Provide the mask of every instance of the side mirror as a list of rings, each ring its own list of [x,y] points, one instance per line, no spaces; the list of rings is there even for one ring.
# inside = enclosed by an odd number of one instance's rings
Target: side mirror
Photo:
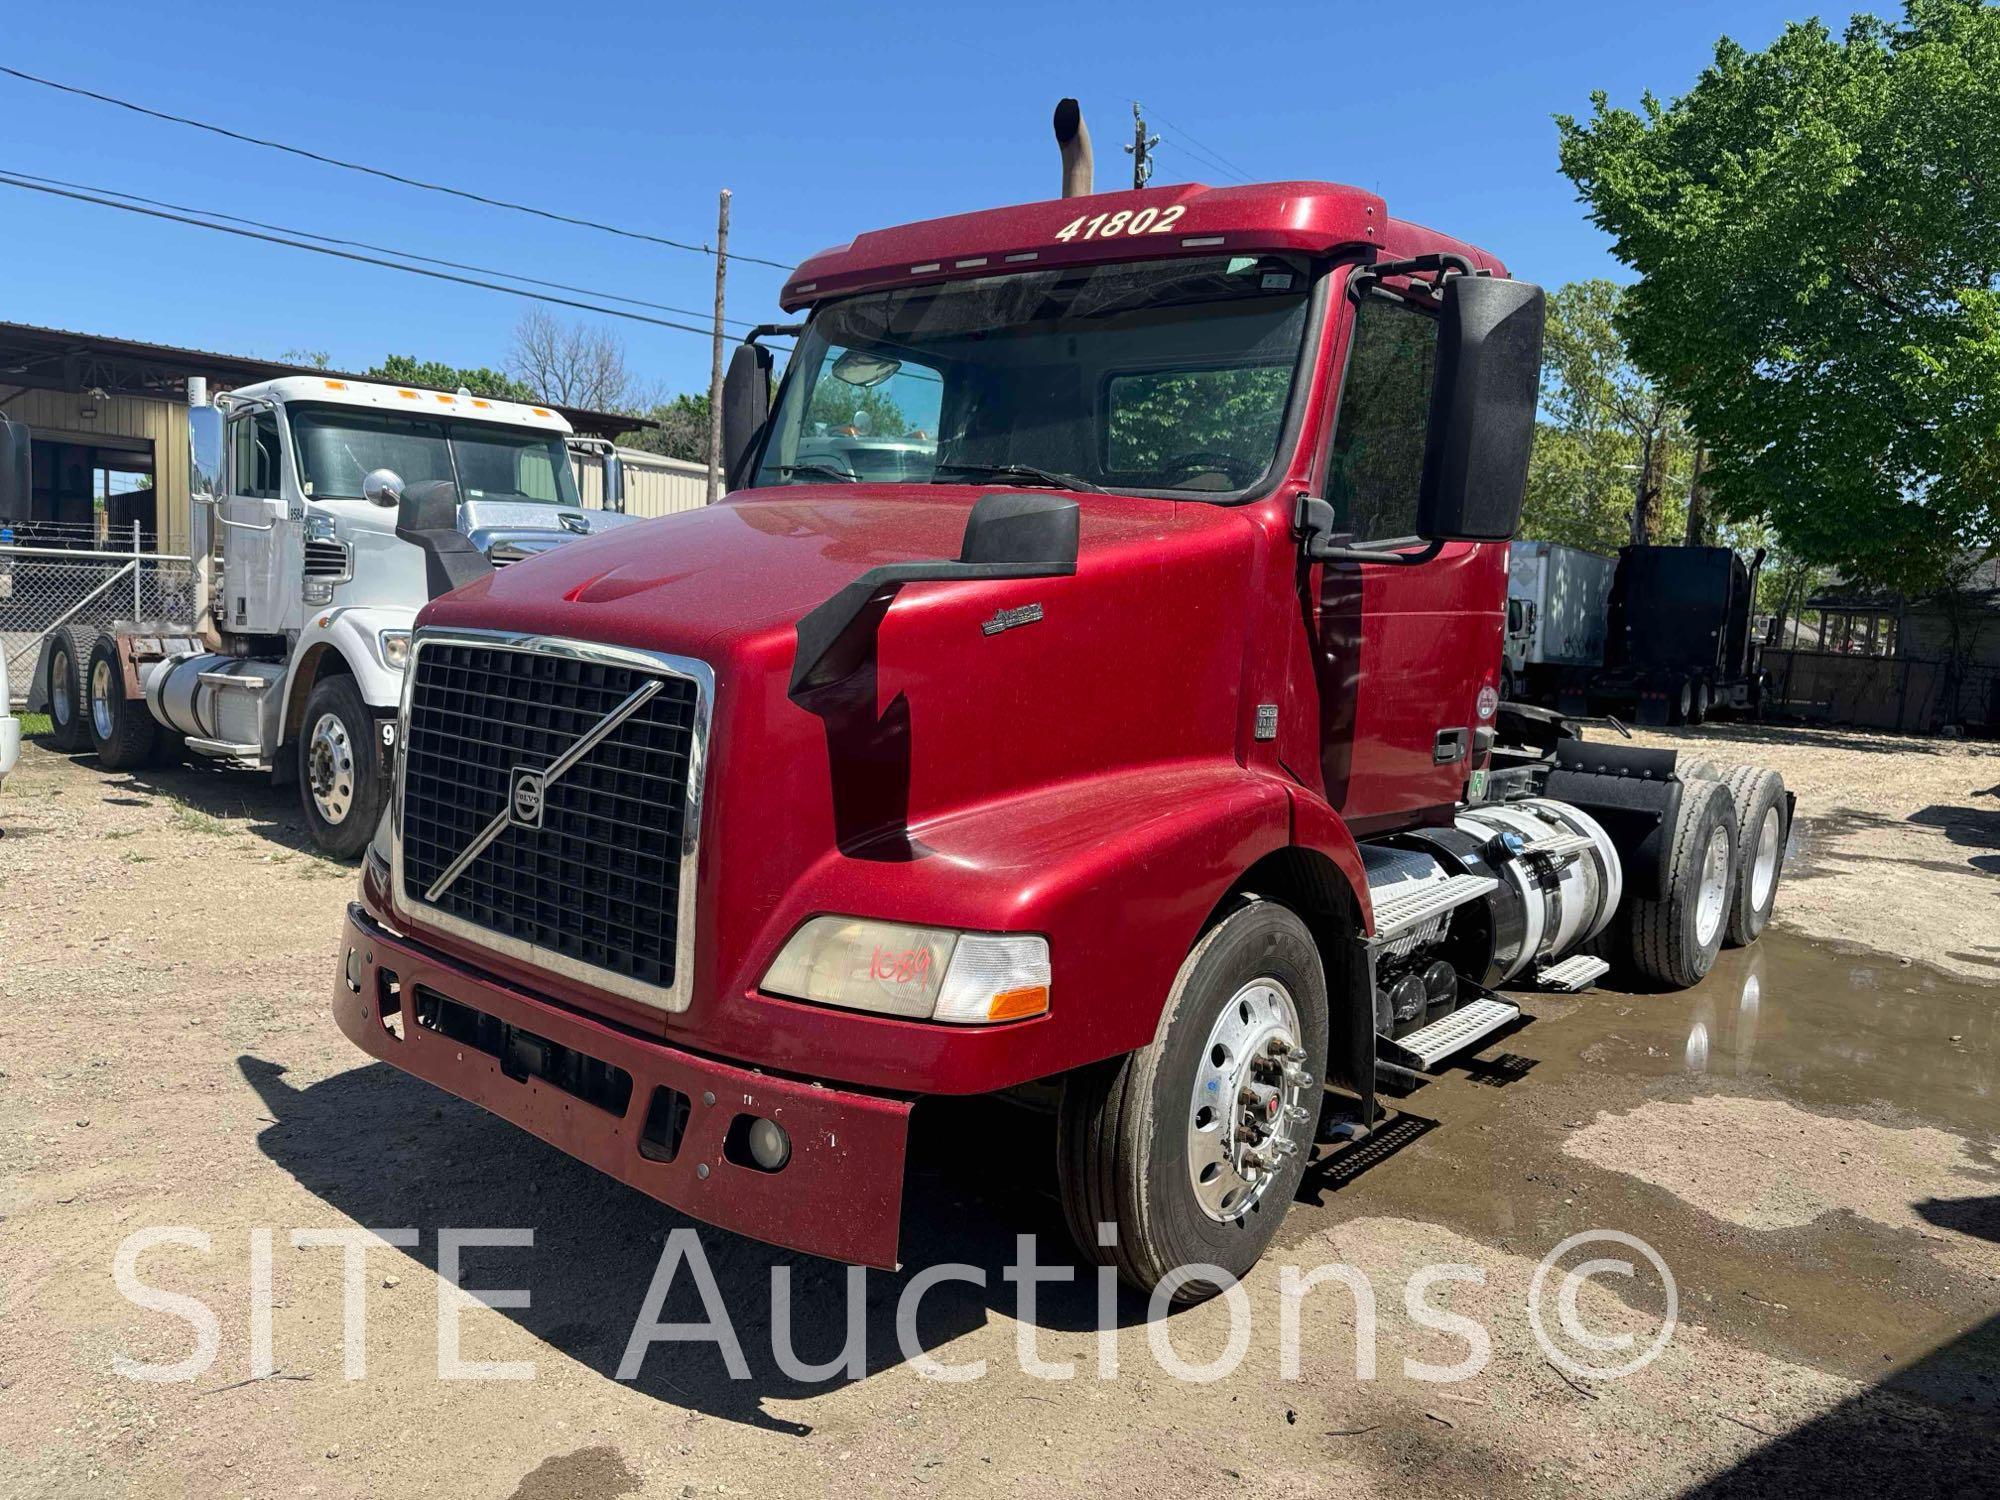
[[[722,396],[723,451],[720,457],[726,488],[738,488],[748,480],[747,468],[769,416],[772,355],[768,347],[746,342],[735,349],[725,378]]]
[[[31,516],[32,486],[30,430],[25,423],[0,418],[0,518],[25,520]]]
[[[225,414],[220,408],[204,404],[190,406],[188,410],[190,498],[196,506],[212,504],[224,490]]]
[[[365,499],[378,506],[385,508],[399,507],[404,491],[404,483],[401,477],[392,470],[385,468],[378,468],[368,473],[362,481],[362,492]]]
[[[458,490],[450,481],[426,481],[404,488],[398,501],[397,537],[418,547],[425,555],[428,595],[434,598],[492,573],[493,563],[457,526]]]
[[[1545,313],[1544,290],[1530,283],[1484,276],[1457,275],[1445,282],[1436,371],[1418,512],[1418,533],[1430,540],[1499,541],[1509,539],[1518,528],[1536,422]]]

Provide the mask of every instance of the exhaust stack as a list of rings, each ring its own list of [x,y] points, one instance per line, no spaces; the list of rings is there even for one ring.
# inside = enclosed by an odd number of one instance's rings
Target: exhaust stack
[[[1062,165],[1061,196],[1065,198],[1090,195],[1094,190],[1094,163],[1089,133],[1076,98],[1063,98],[1056,107],[1053,119],[1055,137],[1061,153]]]

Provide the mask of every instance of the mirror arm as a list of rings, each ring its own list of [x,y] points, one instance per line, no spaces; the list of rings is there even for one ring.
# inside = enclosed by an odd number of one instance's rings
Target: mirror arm
[[[1380,546],[1341,546],[1331,539],[1338,534],[1333,507],[1327,500],[1301,492],[1295,514],[1295,527],[1302,540],[1304,554],[1313,561],[1337,561],[1412,566],[1428,562],[1440,554],[1445,544],[1442,539],[1429,539],[1417,551],[1402,551]]]
[[[763,324],[753,327],[740,341],[745,344],[753,344],[766,337],[775,336],[794,336],[804,332],[808,324],[803,321],[786,324]]]

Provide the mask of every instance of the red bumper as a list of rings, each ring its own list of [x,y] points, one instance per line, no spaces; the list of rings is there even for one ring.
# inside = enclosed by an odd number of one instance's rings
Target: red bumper
[[[771,1077],[642,1038],[488,979],[410,940],[388,934],[353,902],[349,905],[334,988],[334,1014],[342,1032],[368,1053],[506,1119],[589,1165],[703,1221],[790,1249],[889,1269],[896,1265],[910,1101]],[[497,1054],[419,1023],[416,1004],[420,987],[529,1035],[514,1056],[541,1056],[546,1043],[628,1074],[632,1087],[621,1114],[518,1066],[511,1073]],[[731,1141],[732,1125],[743,1115],[773,1120],[789,1135],[791,1155],[775,1173],[747,1164]],[[649,1112],[659,1089],[677,1090],[688,1101],[686,1121],[670,1160],[661,1160],[658,1131],[642,1153]],[[401,1038],[387,1027],[378,1007],[384,968],[400,982]],[[358,991],[349,984],[345,964],[354,949]],[[484,1036],[504,1034],[489,1023]]]

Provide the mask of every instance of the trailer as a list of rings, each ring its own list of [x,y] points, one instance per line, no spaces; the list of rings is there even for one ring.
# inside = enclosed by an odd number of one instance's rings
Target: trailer
[[[1373,192],[1318,181],[1091,193],[1087,136],[1072,100],[1057,110],[1064,197],[865,233],[800,265],[780,295],[793,324],[755,330],[732,358],[724,393],[725,500],[497,574],[411,491],[399,526],[458,587],[423,609],[397,734],[397,778],[329,968],[335,1021],[360,1051],[468,1100],[693,1217],[804,1252],[895,1267],[912,1110],[929,1097],[998,1093],[1055,1115],[1053,1174],[1078,1255],[1165,1299],[1192,1301],[1223,1290],[1270,1246],[1316,1152],[1369,1151],[1403,1090],[1524,1020],[1520,990],[1585,991],[1618,959],[1637,983],[1672,989],[1699,982],[1723,945],[1755,941],[1776,901],[1790,800],[1774,771],[1683,769],[1674,753],[1580,738],[1563,719],[1499,703],[1507,572],[1534,431],[1545,297],[1484,250],[1395,216]],[[892,469],[828,464],[820,424],[859,398],[905,446]],[[796,341],[774,397],[769,336]]]
[[[342,859],[360,856],[383,806],[414,617],[434,589],[423,551],[397,533],[397,503],[409,487],[449,500],[452,527],[497,568],[617,527],[617,455],[604,453],[608,509],[585,510],[578,494],[565,418],[542,406],[354,380],[296,375],[246,386],[208,401],[204,382],[190,380],[193,599],[185,617],[60,624],[43,639],[29,701],[47,706],[57,749],[92,749],[105,770],[125,770],[180,752],[297,785],[304,824],[317,847]],[[25,469],[0,468],[0,514],[25,507]]]
[[[1763,642],[1754,624],[1757,580],[1764,557],[1762,548],[1748,561],[1728,547],[1636,545],[1622,548],[1607,602],[1606,648],[1603,668],[1589,677],[1586,690],[1593,711],[1632,714],[1638,722],[1653,724],[1699,724],[1716,712],[1759,715],[1764,701]]]
[[[1544,541],[1514,541],[1510,548],[1508,579],[1508,627],[1503,698],[1552,704],[1604,662],[1608,598],[1617,561],[1583,549]]]

